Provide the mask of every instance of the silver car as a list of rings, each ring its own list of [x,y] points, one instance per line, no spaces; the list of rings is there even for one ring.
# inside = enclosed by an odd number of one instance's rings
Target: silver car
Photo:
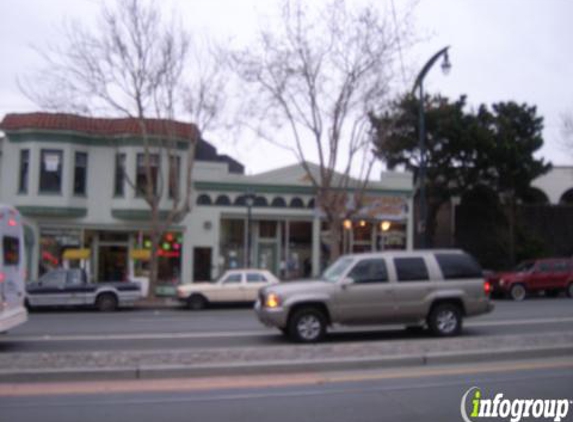
[[[279,328],[283,333],[300,342],[314,342],[322,340],[329,326],[335,324],[352,325],[375,324],[399,324],[411,327],[427,327],[437,336],[452,336],[461,333],[463,318],[490,312],[494,309],[489,297],[491,286],[484,278],[479,264],[469,255],[459,250],[426,250],[422,251],[399,251],[349,255],[343,256],[331,265],[318,280],[294,282],[270,286],[261,290],[255,308],[259,320],[269,326]]]

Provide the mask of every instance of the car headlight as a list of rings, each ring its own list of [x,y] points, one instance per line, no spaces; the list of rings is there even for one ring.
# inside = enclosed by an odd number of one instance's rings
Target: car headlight
[[[279,295],[275,293],[270,293],[266,295],[264,305],[267,308],[272,309],[280,307],[282,303],[281,299]]]

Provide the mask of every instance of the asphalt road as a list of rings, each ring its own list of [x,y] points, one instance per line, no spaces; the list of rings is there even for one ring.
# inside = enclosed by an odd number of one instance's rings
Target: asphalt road
[[[573,358],[559,360],[529,361],[514,363],[447,366],[428,368],[404,368],[397,370],[320,374],[296,374],[276,376],[178,380],[54,384],[0,385],[0,414],[3,420],[58,422],[123,421],[154,422],[159,420],[172,421],[196,421],[247,422],[271,420],[275,422],[298,421],[360,422],[365,421],[462,421],[461,406],[464,393],[473,387],[479,387],[483,399],[492,399],[501,392],[505,399],[552,399],[565,400],[567,415],[562,420],[573,421]],[[486,420],[509,421],[509,417]],[[471,413],[471,398],[466,401]]]
[[[263,346],[286,344],[286,340],[276,330],[265,328],[256,319],[251,308],[233,309],[224,308],[193,312],[182,309],[146,310],[135,309],[107,314],[91,311],[53,311],[32,313],[28,323],[0,337],[0,351],[16,352],[122,350],[140,350],[209,347]],[[508,334],[573,331],[573,300],[566,298],[549,299],[536,298],[522,302],[496,301],[496,311],[487,315],[466,320],[464,332],[465,336],[490,336]],[[367,341],[416,339],[428,337],[427,333],[409,333],[398,327],[371,327],[367,328],[338,328],[328,338],[329,342]]]

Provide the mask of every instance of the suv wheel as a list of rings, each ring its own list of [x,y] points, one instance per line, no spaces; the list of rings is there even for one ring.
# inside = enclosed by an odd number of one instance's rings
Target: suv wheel
[[[435,306],[430,313],[428,319],[428,325],[433,334],[442,337],[458,335],[461,331],[462,327],[462,314],[459,306],[451,303],[443,303]]]
[[[112,312],[116,310],[118,306],[118,301],[115,295],[111,294],[102,294],[97,298],[96,305],[97,309],[102,312]]]
[[[207,301],[203,296],[196,294],[191,296],[190,296],[188,300],[187,301],[187,305],[188,309],[196,311],[204,309],[207,305]]]
[[[567,287],[567,291],[566,289],[567,295],[568,297],[573,298],[573,282],[571,282]]]
[[[288,327],[289,334],[292,339],[298,342],[305,343],[311,343],[321,341],[324,337],[326,333],[326,319],[323,313],[319,310],[315,308],[303,308],[296,311],[290,319]]]
[[[526,295],[526,290],[523,284],[514,284],[511,288],[509,293],[511,298],[515,301],[521,301],[525,299]]]

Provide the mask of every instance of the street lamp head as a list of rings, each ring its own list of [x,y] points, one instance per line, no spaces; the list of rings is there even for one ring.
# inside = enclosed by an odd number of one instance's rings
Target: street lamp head
[[[445,75],[448,75],[450,71],[452,66],[449,60],[449,55],[447,49],[444,54],[443,59],[441,66],[442,70]]]

